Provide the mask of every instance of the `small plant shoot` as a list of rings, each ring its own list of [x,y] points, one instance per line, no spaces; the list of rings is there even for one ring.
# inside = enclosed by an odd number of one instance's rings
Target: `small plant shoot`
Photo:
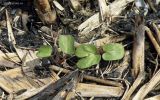
[[[92,53],[92,54],[96,54],[97,52],[97,47],[96,49],[95,45],[91,44],[83,44],[79,46],[78,46],[76,50],[75,55],[78,57],[85,57]]]
[[[60,35],[59,38],[59,46],[63,53],[64,52],[66,54],[70,54],[70,55],[74,54],[75,50],[74,45],[74,39],[72,35]]]
[[[74,38],[70,35],[60,35],[59,40],[59,46],[62,51],[63,52],[67,54],[74,54],[74,52],[76,56],[80,58],[82,58],[76,63],[78,64],[76,64],[78,68],[83,69],[89,68],[94,65],[99,63],[101,59],[101,54],[100,56],[97,52],[97,49],[95,45],[91,44],[83,44],[77,47],[75,51],[74,42]],[[105,52],[102,56],[103,59],[107,61],[118,60],[122,58],[123,58],[124,54],[124,49],[123,45],[116,43],[109,43],[111,44],[107,44],[103,46],[103,51]]]
[[[52,47],[49,45],[42,45],[38,50],[37,55],[36,53],[37,57],[42,58],[51,56],[52,51]]]
[[[105,52],[102,56],[103,59],[107,61],[118,60],[123,58],[124,54],[124,49],[123,45],[116,43],[109,43],[111,44],[107,44],[103,46],[103,51]]]
[[[81,58],[77,63],[78,68],[82,69],[89,68],[93,65],[98,64],[100,62],[101,58],[101,56],[97,54],[97,47],[96,49],[95,45],[91,44],[83,44],[79,46],[78,46],[76,50],[75,55],[80,58]]]
[[[101,60],[101,56],[96,54],[89,54],[87,57],[80,59],[77,63],[78,68],[83,69],[90,68],[92,65],[99,64],[100,60]]]

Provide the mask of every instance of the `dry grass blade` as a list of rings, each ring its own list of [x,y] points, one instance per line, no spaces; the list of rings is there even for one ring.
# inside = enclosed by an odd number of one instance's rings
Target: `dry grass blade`
[[[160,76],[159,78],[160,74],[160,70],[157,71],[157,72],[148,83],[144,84],[139,90],[133,98],[133,100],[143,100],[146,95],[157,86],[160,82]]]

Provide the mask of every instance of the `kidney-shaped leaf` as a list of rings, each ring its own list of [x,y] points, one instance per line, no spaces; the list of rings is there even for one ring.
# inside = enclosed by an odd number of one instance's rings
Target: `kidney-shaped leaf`
[[[75,55],[78,57],[85,57],[92,53],[92,54],[96,54],[97,53],[97,49],[96,49],[95,45],[91,44],[83,44],[79,46],[78,46],[76,50]]]
[[[75,49],[74,46],[74,39],[72,35],[60,35],[59,38],[59,46],[62,51],[67,54],[74,54]]]
[[[37,57],[44,58],[42,57],[47,57],[51,56],[52,51],[52,47],[49,45],[42,45],[38,50],[37,55],[36,53]]]
[[[116,43],[109,43],[111,44],[107,44],[103,46],[103,51],[105,52],[102,56],[103,59],[108,61],[113,60],[118,60],[122,58],[123,58],[124,54],[124,49],[123,45]]]
[[[101,56],[100,55],[90,54],[90,55],[84,58],[80,59],[77,63],[77,67],[81,69],[83,69],[91,67],[91,66],[99,63],[101,59]]]

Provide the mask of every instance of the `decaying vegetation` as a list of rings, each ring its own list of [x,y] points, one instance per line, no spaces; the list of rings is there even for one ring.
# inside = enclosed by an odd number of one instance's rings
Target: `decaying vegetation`
[[[79,0],[1,0],[0,3],[0,99],[5,100],[104,100],[160,100],[160,53],[160,0]],[[118,58],[114,57],[117,53]],[[106,57],[107,53],[110,55]]]

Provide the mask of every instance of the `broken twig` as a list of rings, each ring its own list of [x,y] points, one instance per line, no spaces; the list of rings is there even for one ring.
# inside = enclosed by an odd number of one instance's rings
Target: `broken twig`
[[[92,76],[84,75],[84,79],[94,81],[98,83],[102,83],[101,84],[115,86],[122,87],[122,84],[114,81],[106,80],[97,78]],[[52,65],[51,67],[50,65],[50,68],[56,71],[60,71],[64,73],[68,73],[71,71],[69,70],[55,66],[56,65]]]
[[[153,35],[150,29],[146,26],[145,30],[146,28],[146,32],[150,39],[156,50],[159,56],[160,56],[160,47]]]

